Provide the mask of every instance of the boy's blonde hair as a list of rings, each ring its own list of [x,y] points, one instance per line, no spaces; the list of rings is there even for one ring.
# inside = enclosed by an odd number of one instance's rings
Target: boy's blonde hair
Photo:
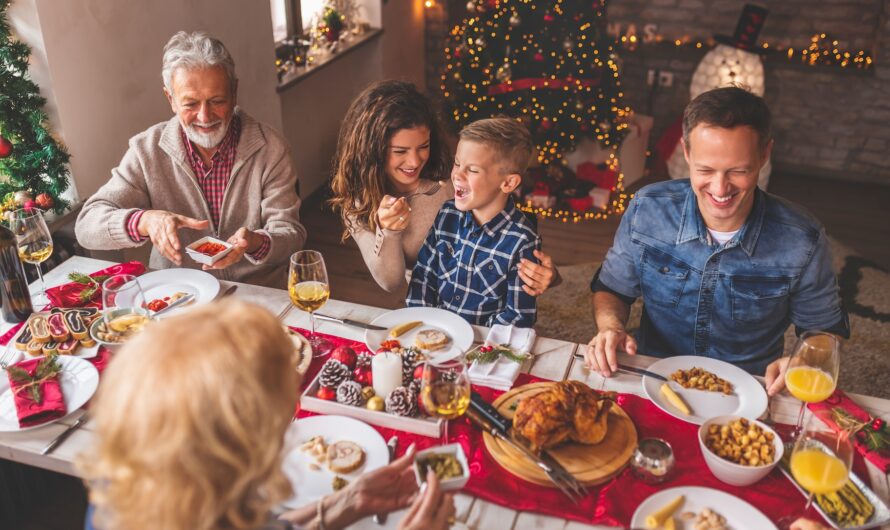
[[[498,117],[475,121],[463,128],[459,134],[460,139],[484,144],[494,149],[498,164],[504,174],[516,173],[522,176],[527,170],[533,147],[532,139],[528,129],[515,119],[504,117]]]
[[[298,387],[293,344],[274,315],[259,307],[235,299],[194,309],[185,314],[152,324],[121,348],[105,372],[93,408],[98,443],[79,461],[96,507],[97,522],[104,528],[152,528],[165,530],[256,529],[267,521],[270,509],[291,494],[291,486],[281,470],[283,437],[296,409]]]

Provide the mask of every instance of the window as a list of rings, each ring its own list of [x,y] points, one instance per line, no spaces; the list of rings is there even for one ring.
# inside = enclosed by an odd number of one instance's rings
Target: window
[[[321,15],[327,0],[270,0],[274,42],[280,42],[295,34],[300,33],[307,28]]]

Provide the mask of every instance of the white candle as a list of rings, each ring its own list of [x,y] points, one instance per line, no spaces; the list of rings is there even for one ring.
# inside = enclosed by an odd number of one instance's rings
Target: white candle
[[[401,355],[390,352],[382,352],[375,355],[372,359],[371,365],[372,371],[372,381],[375,394],[385,399],[390,393],[394,389],[402,385],[402,362]]]

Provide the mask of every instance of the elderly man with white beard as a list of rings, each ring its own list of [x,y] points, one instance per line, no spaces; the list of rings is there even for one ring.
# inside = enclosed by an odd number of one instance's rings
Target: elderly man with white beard
[[[304,245],[307,233],[299,221],[300,200],[296,192],[296,176],[286,142],[279,132],[256,120],[236,106],[237,86],[234,63],[224,44],[202,32],[179,32],[165,45],[162,72],[164,91],[175,116],[133,137],[119,166],[113,169],[111,179],[86,202],[76,224],[77,239],[84,248],[101,250],[137,247],[150,240],[153,246],[150,265],[154,269],[184,266],[198,268],[198,263],[183,259],[183,247],[207,235],[227,240],[236,247],[226,256],[205,269],[221,279],[281,287],[285,281],[289,256]]]

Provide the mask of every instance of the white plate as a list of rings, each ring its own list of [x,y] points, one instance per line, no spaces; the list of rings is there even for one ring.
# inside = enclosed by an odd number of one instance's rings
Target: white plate
[[[433,353],[433,358],[443,358],[451,351],[456,349],[461,353],[469,351],[472,347],[474,335],[472,326],[458,315],[442,309],[426,307],[410,307],[396,310],[380,315],[370,323],[387,328],[385,331],[365,330],[365,343],[372,352],[376,351],[383,341],[390,339],[389,330],[397,325],[412,321],[421,321],[423,324],[407,332],[396,339],[405,347],[413,346],[416,334],[424,329],[438,329],[446,333],[451,339],[451,343],[444,348]]]
[[[145,296],[145,303],[149,303],[154,300],[172,296],[179,291],[196,296],[193,302],[170,310],[158,318],[164,318],[178,313],[189,308],[211,302],[219,294],[220,286],[218,280],[210,274],[200,270],[184,268],[174,268],[154,271],[138,277],[138,281]],[[122,298],[121,304],[125,304],[129,301]]]
[[[733,386],[733,394],[727,395],[721,393],[681,388],[677,383],[671,383],[671,387],[682,397],[691,410],[692,415],[686,415],[668,402],[659,390],[663,382],[647,376],[643,376],[642,383],[646,395],[655,405],[676,418],[699,425],[713,417],[727,415],[735,415],[757,420],[767,409],[768,399],[765,389],[755,378],[740,368],[720,360],[698,356],[676,356],[662,359],[649,366],[646,370],[668,377],[678,369],[690,370],[694,367],[702,368],[730,382]]]
[[[31,358],[26,352],[19,350],[15,347],[15,342],[20,335],[24,332],[27,326],[25,325],[13,336],[0,354],[0,360],[2,360],[7,364],[20,361],[24,358]],[[79,346],[71,356],[85,359],[97,356],[100,345],[98,343],[90,347]],[[48,311],[40,313],[44,313],[48,316],[50,313]]]
[[[667,489],[653,494],[640,504],[633,515],[630,526],[636,528],[646,528],[645,520],[648,515],[656,511],[680,495],[685,495],[685,501],[674,514],[675,518],[681,513],[689,511],[698,513],[705,508],[709,508],[726,518],[730,530],[745,530],[749,529],[768,530],[777,530],[776,526],[761,512],[745,501],[727,493],[715,489],[700,487],[685,486]],[[678,528],[693,528],[691,522],[686,523],[685,527],[680,520]]]
[[[80,408],[92,397],[97,388],[99,380],[98,370],[90,362],[71,356],[58,356],[58,361],[62,368],[60,375],[61,390],[68,410],[66,417]],[[51,420],[45,423],[29,427],[19,427],[12,390],[8,389],[0,395],[0,432],[18,432],[38,428],[61,419]],[[6,378],[7,374],[3,372],[1,377]]]
[[[284,502],[285,507],[294,508],[310,504],[333,492],[332,482],[335,476],[341,476],[350,483],[363,473],[385,466],[389,461],[388,449],[381,435],[370,426],[360,421],[342,416],[314,416],[298,420],[291,425],[286,435],[286,445],[292,448],[285,457],[283,463],[283,471],[291,483],[294,491],[294,496]],[[301,445],[315,436],[322,436],[327,445],[340,441],[351,441],[359,445],[365,452],[365,463],[356,470],[347,474],[339,474],[332,472],[322,463],[317,471],[309,466],[316,461],[313,457],[299,449]]]

